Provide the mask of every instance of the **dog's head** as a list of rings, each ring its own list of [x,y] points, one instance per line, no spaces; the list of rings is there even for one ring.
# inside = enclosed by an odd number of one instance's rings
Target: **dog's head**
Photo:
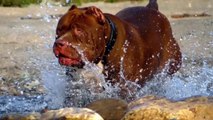
[[[62,65],[71,66],[81,66],[84,64],[84,60],[88,60],[87,61],[96,63],[96,62],[100,61],[100,56],[104,55],[106,40],[106,35],[104,31],[105,31],[106,27],[106,21],[105,17],[101,11],[101,10],[95,7],[77,8],[74,4],[68,11],[68,12],[61,17],[58,23],[56,31],[56,40],[54,44],[53,49],[55,56],[59,59],[59,63]]]

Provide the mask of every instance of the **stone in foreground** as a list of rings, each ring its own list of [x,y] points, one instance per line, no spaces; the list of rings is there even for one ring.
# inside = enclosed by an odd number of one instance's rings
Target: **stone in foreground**
[[[31,112],[33,113],[23,114],[11,114],[5,115],[1,117],[0,116],[0,120],[40,120],[41,114],[37,112]]]
[[[213,97],[194,97],[187,99],[183,101],[177,101],[177,102],[166,100],[168,99],[160,99],[152,96],[148,96],[132,102],[128,105],[128,111],[126,115],[124,116],[122,120],[213,120]]]
[[[105,119],[103,120],[121,120],[121,119],[125,114],[127,109],[127,105],[128,105],[125,101],[118,99],[109,98],[107,99],[103,99],[95,101],[88,105],[86,106],[89,108],[95,111],[99,114]]]
[[[93,111],[89,109],[85,108],[65,108],[57,110],[52,110],[45,112],[47,113],[42,114],[41,119],[42,120],[103,120],[103,119],[100,115]]]

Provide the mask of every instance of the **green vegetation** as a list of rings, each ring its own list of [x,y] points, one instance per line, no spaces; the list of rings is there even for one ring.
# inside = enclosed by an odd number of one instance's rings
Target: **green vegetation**
[[[71,0],[72,2],[70,3],[75,3],[79,5],[86,2],[92,2],[101,1],[113,3],[116,2],[129,1],[144,1],[142,0]]]
[[[37,4],[41,3],[42,0],[0,0],[0,4],[1,6],[5,6],[9,7],[12,6],[16,6],[21,7],[26,6],[30,4]]]
[[[5,6],[9,7],[12,6],[16,6],[21,7],[26,6],[30,4],[38,4],[42,2],[42,0],[0,0],[0,6]],[[66,0],[46,0],[46,2],[50,1],[61,2],[62,5],[69,5],[74,4],[81,5],[82,3],[91,2],[101,1],[113,3],[113,2],[128,1],[144,1],[142,0],[69,0],[68,4],[67,2],[66,4]]]

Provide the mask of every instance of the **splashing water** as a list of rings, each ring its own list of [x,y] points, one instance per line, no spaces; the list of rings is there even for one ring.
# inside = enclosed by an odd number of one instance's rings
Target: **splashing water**
[[[183,59],[183,64],[181,69],[176,73],[172,76],[166,76],[165,73],[160,73],[155,75],[153,79],[146,83],[146,85],[142,88],[138,85],[125,79],[124,75],[123,67],[123,59],[126,52],[126,47],[128,46],[128,42],[125,42],[124,49],[124,54],[120,61],[121,70],[120,73],[121,78],[123,79],[130,88],[135,88],[133,89],[137,91],[130,92],[132,89],[128,91],[128,96],[126,96],[126,100],[128,101],[132,100],[132,98],[136,99],[146,95],[154,95],[168,98],[169,99],[178,100],[189,97],[196,96],[213,96],[213,66],[208,63],[212,61],[202,60],[192,59],[185,57]],[[72,71],[70,72],[73,74],[71,79],[77,79],[77,81],[70,81],[70,84],[68,85],[66,97],[68,97],[67,102],[65,102],[65,106],[83,106],[97,99],[104,98],[120,98],[119,94],[120,90],[119,85],[115,85],[113,86],[106,82],[105,83],[104,77],[101,73],[101,68],[91,63],[83,57],[84,62],[85,61],[86,65],[83,70],[78,71],[77,73]],[[82,50],[76,47],[75,47],[81,56],[84,56]],[[101,88],[105,88],[104,90]]]
[[[116,97],[115,91],[117,91],[117,88],[113,88],[109,83],[105,82],[104,76],[102,73],[102,67],[98,66],[95,64],[91,63],[84,57],[83,50],[82,50],[77,46],[71,46],[76,49],[81,56],[81,57],[85,64],[84,68],[82,69],[71,68],[67,67],[67,75],[71,77],[68,79],[68,83],[66,91],[65,106],[83,106],[87,104],[96,99],[111,97]]]
[[[124,75],[124,70],[123,63],[125,55],[126,54],[128,45],[129,45],[128,40],[125,40],[125,42],[123,46],[123,54],[120,60],[120,68],[121,68],[119,72],[121,79],[126,80],[125,76]]]
[[[138,94],[138,96],[145,95],[154,95],[166,97],[166,98],[174,100],[178,100],[189,97],[196,96],[212,96],[213,94],[213,89],[212,85],[213,81],[213,66],[209,65],[204,60],[201,66],[196,66],[200,64],[199,62],[190,63],[190,61],[188,61],[184,60],[182,68],[176,73],[171,77],[162,75],[160,74],[156,75],[152,80],[145,85]]]

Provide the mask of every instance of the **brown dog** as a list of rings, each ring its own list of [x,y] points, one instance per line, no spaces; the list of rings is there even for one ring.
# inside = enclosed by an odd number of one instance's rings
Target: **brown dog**
[[[77,8],[76,6],[72,6],[66,14],[61,17],[58,24],[56,32],[57,37],[53,49],[55,54],[58,58],[61,65],[70,66],[76,66],[81,67],[85,64],[85,60],[95,63],[102,61],[104,66],[104,70],[107,80],[109,80],[113,83],[118,82],[122,83],[123,79],[127,80],[134,81],[141,85],[152,76],[156,73],[165,70],[167,74],[172,74],[180,68],[181,64],[181,53],[177,43],[173,37],[171,27],[169,21],[163,14],[158,11],[158,6],[155,0],[150,0],[148,5],[145,7],[133,7],[122,10],[115,15],[104,13],[99,9],[95,7]]]

